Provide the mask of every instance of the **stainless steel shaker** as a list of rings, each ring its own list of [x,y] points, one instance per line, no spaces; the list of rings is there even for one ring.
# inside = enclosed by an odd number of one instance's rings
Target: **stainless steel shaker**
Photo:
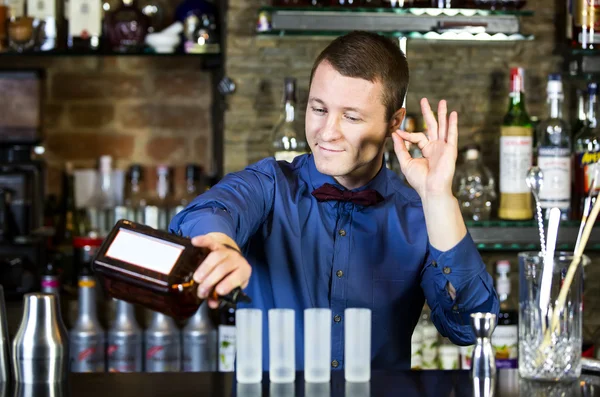
[[[53,294],[30,293],[25,295],[24,300],[25,301],[22,321],[12,344],[12,360],[14,371],[14,376],[17,383],[54,383],[66,380],[68,372],[68,336],[58,306],[57,296]]]
[[[473,397],[493,397],[496,385],[496,372],[495,357],[491,342],[491,337],[496,324],[496,315],[491,313],[473,313],[471,316],[471,323],[476,339],[476,343],[473,350],[471,365],[471,371],[473,386]]]
[[[3,288],[0,284],[0,384],[4,384],[10,380],[10,362],[9,339],[7,323],[7,315],[3,289]]]
[[[70,394],[70,389],[67,382],[56,382],[58,383],[38,384],[28,384],[20,383],[15,385],[13,397],[68,397]]]

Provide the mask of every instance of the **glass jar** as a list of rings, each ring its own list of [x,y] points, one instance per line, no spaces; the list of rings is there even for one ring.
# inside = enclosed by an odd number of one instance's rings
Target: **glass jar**
[[[142,51],[145,45],[145,40],[150,24],[150,20],[137,6],[137,0],[123,0],[121,5],[113,11],[106,14],[105,21],[105,29],[110,50],[120,52],[137,52]]]

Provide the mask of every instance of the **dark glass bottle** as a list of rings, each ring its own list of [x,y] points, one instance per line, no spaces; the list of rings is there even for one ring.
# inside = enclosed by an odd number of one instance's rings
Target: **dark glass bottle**
[[[132,52],[141,52],[145,44],[144,42],[150,26],[150,19],[138,8],[136,0],[123,0],[121,5],[114,11],[107,13],[104,24],[107,38],[107,43],[109,50],[123,53]]]
[[[235,350],[236,343],[235,322],[235,316],[236,306],[232,304],[225,304],[220,307],[220,316],[218,330],[218,372],[234,372]]]
[[[175,14],[177,20],[183,23],[184,29],[183,50],[187,53],[216,53],[220,52],[220,46],[219,27],[217,23],[217,10],[215,5],[205,0],[184,0],[177,8]]]

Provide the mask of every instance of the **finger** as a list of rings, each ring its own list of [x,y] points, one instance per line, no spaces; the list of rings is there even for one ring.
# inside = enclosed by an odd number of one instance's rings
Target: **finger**
[[[219,300],[209,299],[208,298],[208,302],[209,308],[213,309],[217,309],[218,308],[220,304]]]
[[[213,238],[209,236],[205,235],[200,235],[202,236],[197,236],[191,239],[192,246],[193,245],[197,247],[205,247],[211,250],[212,251],[214,251],[221,247],[221,244],[219,243]]]
[[[437,116],[438,126],[438,133],[439,139],[445,141],[447,138],[447,103],[445,100],[441,100],[438,105],[438,112]]]
[[[210,253],[200,265],[198,269],[194,272],[193,279],[199,284],[203,282],[207,277],[214,269],[217,265],[227,258],[230,254],[230,252],[223,250],[217,250]]]
[[[436,121],[435,117],[427,99],[424,97],[421,101],[421,109],[427,128],[427,134],[430,140],[437,140],[439,136],[438,135],[438,125]]]
[[[423,150],[423,149],[430,141],[424,133],[408,133],[404,131],[397,131],[398,135],[403,139],[411,143],[416,144],[418,145],[419,149]]]
[[[229,293],[236,288],[241,287],[242,289],[246,287],[248,283],[250,276],[251,270],[249,266],[240,266],[235,270],[222,279],[216,286],[216,291],[218,295],[223,296]]]
[[[401,169],[405,170],[412,158],[405,144],[407,142],[396,132],[392,134],[392,138],[394,143],[394,150],[398,159]]]
[[[449,117],[448,136],[446,141],[450,144],[456,147],[458,147],[458,115],[456,111],[452,111]]]
[[[230,260],[224,260],[216,266],[210,274],[206,278],[198,287],[198,296],[201,298],[207,297],[213,290],[217,284],[232,272],[238,268],[238,264],[234,261]]]

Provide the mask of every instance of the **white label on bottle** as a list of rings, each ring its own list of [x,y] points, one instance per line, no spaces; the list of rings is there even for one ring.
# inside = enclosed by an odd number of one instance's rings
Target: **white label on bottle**
[[[460,359],[459,348],[458,346],[450,345],[443,345],[439,347],[440,369],[445,370],[450,370],[459,369],[459,363]]]
[[[523,193],[530,193],[526,183],[526,176],[528,171],[532,164],[532,137],[528,136],[502,136],[500,140],[500,192],[516,194]]]
[[[218,329],[218,372],[233,372],[234,368],[236,351],[236,327],[228,325],[220,325]]]
[[[276,151],[274,155],[276,161],[286,161],[290,163],[292,163],[295,157],[296,157],[305,153],[304,152],[294,151]]]
[[[506,278],[502,278],[498,277],[496,281],[496,290],[499,295],[506,294],[506,295],[510,294],[511,286],[510,279]]]
[[[42,19],[55,18],[55,0],[27,0],[27,5],[28,15],[34,18]]]
[[[99,37],[101,33],[102,2],[98,0],[69,0],[69,27],[70,35],[74,37],[79,37],[84,39],[95,36]]]
[[[461,369],[471,369],[471,365],[472,355],[474,347],[474,345],[469,345],[471,346],[462,346],[459,348],[460,352],[461,360]]]
[[[548,208],[557,207],[565,210],[569,208],[571,196],[571,168],[572,164],[569,149],[551,148],[545,148],[543,147],[539,149],[538,165],[543,173],[543,184],[540,191],[540,204],[542,208]]]
[[[518,325],[497,325],[492,335],[492,345],[495,351],[496,361],[497,368],[517,368],[518,352]]]
[[[417,343],[413,342],[411,344],[411,369],[420,369],[422,366],[422,354],[421,350],[422,346],[420,342]]]
[[[4,4],[8,6],[9,10],[9,16],[12,17],[20,17],[24,15],[25,1],[23,0],[7,0]]]

